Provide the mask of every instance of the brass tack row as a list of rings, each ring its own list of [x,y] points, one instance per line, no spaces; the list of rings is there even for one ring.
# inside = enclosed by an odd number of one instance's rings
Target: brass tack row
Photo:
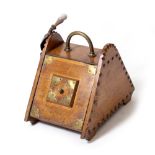
[[[116,105],[113,109],[114,110],[109,111],[111,112],[109,113],[105,116],[107,117],[102,120],[106,120],[110,118],[111,115],[112,117],[113,113],[114,113],[123,105],[125,104],[125,100],[124,99]],[[126,95],[126,100],[129,96],[130,95]]]
[[[93,133],[103,124],[117,111],[120,107],[126,104],[126,101],[124,100],[127,100],[132,94],[132,92],[130,92],[130,93],[126,95],[125,99],[123,99],[122,100],[122,101],[117,104],[110,112],[106,114],[106,118],[105,115],[102,120],[103,121],[98,122],[96,126],[92,129],[87,130],[88,132],[87,131],[88,135],[89,135]],[[120,62],[123,67],[122,69],[124,70],[125,74],[127,77],[131,85],[132,88],[133,86],[133,85],[129,75],[128,76],[128,72],[127,72],[122,60],[118,53],[117,52],[114,57],[113,55],[109,60],[107,60],[105,64],[105,59],[106,61],[105,57],[106,53],[102,54],[105,56],[102,58],[103,62],[102,67],[103,65],[103,69],[106,65],[110,64],[110,62],[114,60],[115,57],[119,59]],[[112,47],[117,51],[117,49],[113,44],[109,44],[103,49],[107,52],[108,49]],[[94,101],[93,105],[97,106],[97,100],[94,100]],[[91,118],[88,121],[88,126],[91,121],[92,121]],[[99,80],[97,84],[99,87],[100,83]],[[95,111],[93,110],[92,110],[90,115],[93,115],[91,114]],[[102,76],[102,74],[101,72],[99,76]],[[97,91],[96,93],[95,97],[97,95]]]
[[[102,122],[99,123],[98,122],[98,127],[101,126],[102,123],[103,121],[104,122],[115,112],[118,108],[115,106],[114,110],[111,111],[109,115],[108,113],[105,120],[105,117],[102,121]],[[111,57],[112,62],[116,56],[117,59],[118,55],[118,52],[116,55]],[[95,99],[93,104],[96,106],[97,106],[97,100]],[[110,47],[115,46],[113,45],[109,45],[107,49]],[[110,60],[107,60],[107,64],[111,63],[110,62]],[[105,61],[105,56],[101,59],[104,61]],[[100,83],[99,80],[97,84],[99,87]],[[89,122],[88,125],[91,121],[91,117],[88,121]],[[94,112],[93,108],[90,115]],[[104,62],[102,66],[105,67],[105,63]],[[89,134],[92,132],[89,130],[88,133]],[[102,76],[102,74],[101,72],[99,76]],[[96,94],[97,96],[97,91]],[[119,58],[120,60],[120,57]]]
[[[102,121],[98,122],[96,126],[97,127],[94,127],[91,131],[89,128],[88,132],[88,136],[89,135],[93,133],[103,124],[118,110],[121,106],[126,104],[125,100],[124,99],[116,105],[115,106],[113,109],[112,111],[111,109],[110,113],[108,113],[107,112],[106,117],[103,118]],[[126,94],[126,99],[130,96],[132,95],[131,91],[127,96]],[[91,121],[91,118],[90,117],[88,125]]]
[[[126,104],[124,99],[116,105],[113,109],[114,110],[109,111],[111,112],[107,114],[106,117],[105,116],[102,120],[102,122],[98,122],[97,125],[98,126],[94,129],[93,127],[93,130],[96,130],[98,128],[110,118],[122,105]],[[117,59],[117,56],[120,61],[121,61],[121,65],[123,65],[123,70],[125,71],[125,75],[126,75],[131,85],[132,86],[133,86],[132,82],[127,72],[122,60],[121,59],[121,58],[118,54],[118,52],[115,56],[115,57],[112,57],[111,56],[111,60],[115,60],[113,59],[116,57]],[[126,99],[128,99],[128,97],[132,95],[131,91],[129,94],[130,95],[126,95]],[[106,49],[106,51],[112,46],[114,45],[108,45]],[[89,129],[88,134],[90,134],[93,132],[90,130]],[[110,62],[110,60],[108,60],[107,63],[108,65]],[[104,56],[102,60],[103,60],[104,62],[105,58]],[[103,63],[103,67],[105,67],[105,63]],[[96,105],[97,105],[97,102],[93,103]],[[99,75],[102,76],[102,73]],[[88,121],[91,122],[91,119]],[[116,48],[115,46],[114,48]],[[99,83],[98,84],[99,86]]]
[[[116,54],[114,58],[114,56],[110,57],[112,58],[108,60],[107,61],[106,63],[108,64],[112,61],[113,61],[115,57],[118,57],[118,54]],[[105,67],[106,64],[105,63],[104,62],[102,66]],[[105,61],[105,57],[103,57],[102,60]],[[122,63],[123,65],[123,62]]]
[[[127,72],[122,60],[118,53],[115,54],[116,59],[118,56],[118,58],[121,62],[122,67],[123,65],[123,70],[125,71],[125,75],[126,75],[129,81],[131,87],[134,87],[130,77],[128,74],[128,72]],[[112,47],[117,51],[118,51],[115,45],[113,44],[109,44],[105,46],[104,50],[107,52],[108,49]],[[111,63],[110,62],[110,60],[107,60],[107,64]],[[111,57],[111,60],[114,60],[114,57]],[[104,60],[105,60],[105,56],[101,59]],[[105,63],[104,62],[103,67],[105,67]]]
[[[128,74],[128,72],[127,72],[122,60],[121,59],[121,57],[119,57],[120,62],[121,61],[121,65],[123,66],[123,70],[125,71],[125,74],[127,77],[132,88],[133,87],[134,87],[131,80],[130,76]]]
[[[107,44],[104,48],[105,53],[103,53],[103,55],[106,55],[106,53],[108,50],[108,49],[112,47],[117,51],[117,49],[115,45],[113,44]]]

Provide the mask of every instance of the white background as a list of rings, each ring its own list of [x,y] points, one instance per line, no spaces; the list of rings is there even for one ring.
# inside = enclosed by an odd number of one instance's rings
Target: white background
[[[153,0],[91,0],[80,0],[76,1],[72,0],[54,0],[56,1],[48,0],[0,0],[0,155],[21,154],[28,155],[35,154],[39,155],[58,154],[84,154],[127,155],[135,154],[148,155],[155,155],[155,62],[155,5]],[[116,113],[98,132],[91,142],[80,139],[80,135],[76,133],[50,125],[39,123],[33,126],[29,123],[24,122],[24,117],[30,93],[39,60],[40,52],[40,43],[44,35],[48,30],[50,26],[57,18],[62,13],[68,13],[68,19],[56,29],[65,40],[69,33],[75,30],[79,30],[88,34],[92,40],[95,47],[102,48],[105,44],[110,42],[116,45],[132,79],[136,89],[131,102]],[[86,41],[77,36],[72,39],[74,43],[87,45]]]

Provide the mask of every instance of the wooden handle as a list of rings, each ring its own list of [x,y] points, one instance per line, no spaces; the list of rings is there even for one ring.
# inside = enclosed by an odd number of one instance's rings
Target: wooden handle
[[[51,25],[51,26],[48,32],[44,37],[40,45],[42,51],[43,47],[44,49],[44,45],[45,43],[47,38],[52,34],[53,30],[55,30],[58,25],[62,23],[63,23],[64,20],[67,19],[67,15],[63,14],[63,15],[59,17],[55,23],[56,24]]]
[[[59,17],[54,25],[57,26],[62,23],[63,23],[64,20],[67,19],[67,15],[65,14],[63,14],[63,15]]]

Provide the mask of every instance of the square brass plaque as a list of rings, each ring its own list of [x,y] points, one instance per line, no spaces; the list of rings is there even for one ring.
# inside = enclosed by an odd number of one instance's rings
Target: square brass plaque
[[[78,83],[78,81],[76,80],[69,79],[65,77],[61,77],[54,75],[52,77],[50,86],[47,97],[47,101],[70,107],[72,107],[74,99],[75,94],[77,89]]]

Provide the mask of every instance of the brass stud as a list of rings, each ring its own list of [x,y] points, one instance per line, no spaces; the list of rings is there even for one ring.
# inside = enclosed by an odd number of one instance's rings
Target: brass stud
[[[89,129],[88,132],[89,136],[91,133],[91,131]]]
[[[105,59],[104,55],[102,58],[103,62]]]
[[[87,121],[90,122],[91,122],[91,118]]]
[[[102,76],[102,72],[101,71],[99,76],[101,77]]]
[[[88,73],[92,74],[93,75],[97,74],[96,73],[97,67],[93,65],[89,65],[88,68]]]

